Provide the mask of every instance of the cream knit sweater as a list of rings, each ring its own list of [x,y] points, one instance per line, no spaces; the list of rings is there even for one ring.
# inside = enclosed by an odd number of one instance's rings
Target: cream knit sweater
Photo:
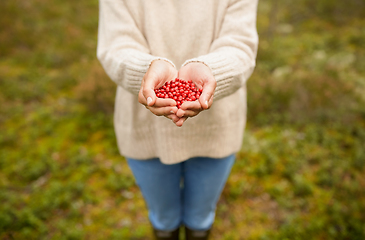
[[[100,9],[97,56],[109,77],[118,85],[115,108],[114,122],[118,145],[120,152],[124,156],[142,160],[157,157],[164,163],[169,164],[177,163],[196,156],[215,157],[225,157],[240,150],[242,142],[246,118],[246,82],[254,70],[258,41],[256,26],[257,0],[171,0],[167,1],[157,0],[100,0]],[[187,120],[180,129],[172,121],[164,117],[157,117],[137,101],[142,79],[152,61],[157,58],[166,58],[179,67],[192,61],[200,61],[209,66],[217,82],[217,86],[212,107]]]

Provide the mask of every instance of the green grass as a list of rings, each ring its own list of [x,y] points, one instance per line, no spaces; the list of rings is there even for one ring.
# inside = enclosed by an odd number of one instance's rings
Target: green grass
[[[261,1],[259,6],[258,27],[261,36],[256,70],[248,83],[248,122],[243,145],[218,205],[216,222],[212,234],[212,239],[250,239],[254,240],[279,239],[365,239],[365,72],[365,57],[364,2],[355,0],[344,3],[334,4],[330,1],[303,0],[296,3],[281,1]],[[0,1],[2,12],[0,23],[0,203],[0,239],[151,239],[145,204],[126,163],[117,151],[112,121],[115,86],[107,77],[96,58],[98,2],[94,0],[69,3],[62,1],[46,2],[42,0],[28,1]]]

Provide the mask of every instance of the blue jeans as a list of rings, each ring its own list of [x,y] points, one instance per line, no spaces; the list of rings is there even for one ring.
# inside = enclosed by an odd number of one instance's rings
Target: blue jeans
[[[205,230],[210,229],[214,221],[216,206],[230,172],[235,159],[235,155],[231,155],[227,157],[219,159],[200,157],[192,158],[183,162],[171,165],[162,164],[158,158],[147,160],[143,160],[127,159],[129,165],[146,202],[149,211],[149,220],[155,229],[168,231],[176,229],[182,224],[193,230]]]

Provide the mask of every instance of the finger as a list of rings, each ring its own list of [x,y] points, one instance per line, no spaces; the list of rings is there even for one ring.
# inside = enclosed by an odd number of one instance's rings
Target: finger
[[[168,98],[165,99],[161,98],[156,98],[156,100],[152,106],[151,104],[151,106],[147,104],[147,99],[145,99],[141,93],[142,97],[139,97],[139,102],[144,105],[146,106],[155,107],[163,107],[172,106],[176,106],[176,101],[172,99]]]
[[[191,102],[185,102],[177,112],[176,115],[181,118],[182,117],[193,117],[200,113],[203,110],[199,101],[195,101]]]
[[[216,87],[216,83],[215,79],[211,79],[205,83],[203,87],[203,91],[199,99],[199,101],[203,109],[209,109],[211,105],[214,93]]]
[[[179,121],[180,119],[180,118],[173,114],[170,114],[172,115],[168,115],[170,116],[172,121],[175,123]]]
[[[174,123],[174,117],[176,117],[176,115],[174,114],[170,114],[168,115],[164,115],[165,117],[173,121]]]
[[[143,95],[143,85],[142,85],[138,94],[138,99],[139,103],[144,104],[142,105],[146,105],[146,100]]]
[[[175,114],[177,111],[177,107],[160,107],[146,106],[151,112],[157,116],[164,116],[175,115]]]
[[[176,114],[177,117],[180,118],[184,116],[185,112],[184,110],[180,109],[179,108]]]
[[[154,89],[160,80],[161,76],[160,78],[154,71],[148,71],[142,80],[142,84],[141,91],[142,89],[142,94],[146,100],[146,105],[150,106],[154,105],[155,102],[157,97],[156,96],[154,90]]]
[[[208,110],[212,105],[214,97],[214,95],[212,95],[208,102],[208,107],[209,105]]]
[[[199,114],[201,111],[197,111],[187,110],[185,111],[184,111],[182,115],[177,113],[177,116],[181,118],[184,117],[193,117]]]
[[[149,88],[148,86],[144,86],[142,90],[143,97],[145,98],[145,105],[152,106],[155,104],[156,98],[157,98],[153,89],[154,88]]]
[[[184,111],[188,110],[195,111],[202,111],[203,109],[200,102],[198,101],[187,101],[182,104],[180,109]]]
[[[180,118],[176,123],[175,121],[176,126],[181,127],[183,124],[187,119],[187,117],[182,117],[184,118]]]
[[[153,89],[153,88],[151,89],[145,80],[143,77],[140,90],[138,94],[138,100],[141,104],[151,106],[153,105],[156,99],[157,98]]]
[[[175,106],[177,105],[176,101],[172,99],[168,98],[157,98],[154,105],[152,106],[155,107],[160,107]]]

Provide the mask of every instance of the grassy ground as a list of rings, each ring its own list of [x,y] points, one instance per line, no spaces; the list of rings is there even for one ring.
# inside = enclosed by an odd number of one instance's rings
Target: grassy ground
[[[274,1],[261,1],[259,6],[258,27],[260,34],[260,46],[256,71],[248,82],[249,104],[248,124],[243,146],[218,206],[216,222],[212,234],[212,239],[250,239],[255,240],[278,239],[365,239],[365,51],[364,8],[364,3],[355,0],[335,4],[330,1],[299,1],[295,3],[286,0]],[[51,3],[43,0],[23,1],[0,1],[1,12],[0,21],[0,203],[0,239],[150,239],[150,229],[142,197],[124,160],[118,155],[112,123],[113,102],[115,87],[105,74],[95,57],[98,14],[97,0],[64,1],[56,0]]]

